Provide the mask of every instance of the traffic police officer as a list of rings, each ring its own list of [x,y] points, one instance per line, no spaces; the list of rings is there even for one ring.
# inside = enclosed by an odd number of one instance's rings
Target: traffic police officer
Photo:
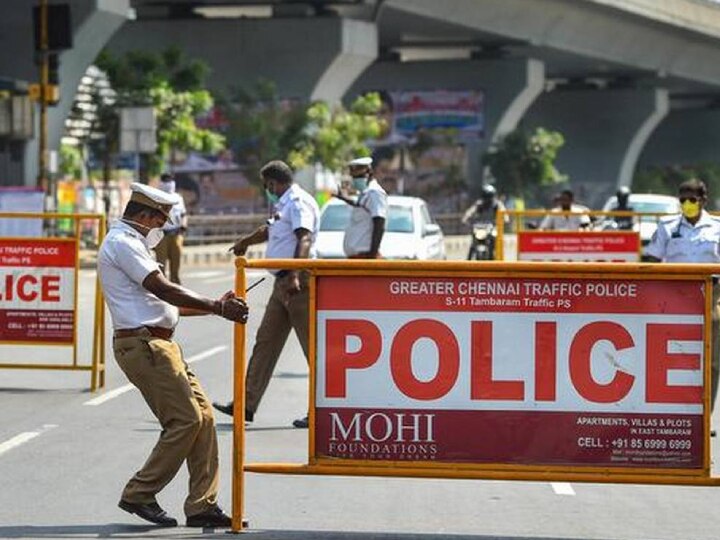
[[[680,215],[662,218],[645,252],[646,259],[652,262],[683,263],[712,263],[716,264],[720,262],[720,219],[710,215],[704,208],[707,202],[707,188],[703,181],[691,179],[682,183],[678,189],[678,196],[682,210]],[[718,325],[718,287],[717,282],[714,287],[712,382],[712,403],[714,407],[717,391],[717,383],[719,366],[718,335],[720,329]]]
[[[135,183],[131,185],[132,195],[121,219],[112,226],[100,248],[98,258],[98,274],[111,315],[114,331],[113,350],[118,363],[131,382],[138,388],[162,427],[160,438],[145,464],[126,485],[119,503],[120,508],[161,526],[176,526],[178,522],[157,505],[156,496],[175,476],[183,462],[187,462],[189,473],[189,492],[184,505],[188,526],[205,527],[230,527],[230,519],[217,505],[218,483],[218,449],[212,408],[198,380],[184,361],[180,347],[171,339],[180,315],[204,315],[213,313],[235,322],[246,323],[248,311],[245,302],[230,292],[215,300],[201,296],[166,279],[150,252],[162,237],[162,229],[179,197],[145,185]]]
[[[275,280],[272,293],[256,335],[255,344],[247,367],[245,422],[251,422],[272,376],[273,372],[291,329],[295,331],[307,360],[309,356],[309,302],[307,273],[294,270],[275,271]],[[273,214],[266,224],[236,241],[232,249],[236,256],[243,256],[250,245],[267,242],[266,258],[315,258],[314,246],[319,224],[319,208],[314,198],[294,182],[292,171],[288,165],[281,161],[270,161],[260,171],[264,182],[267,196],[273,206]],[[226,414],[233,415],[234,402],[225,404],[213,403],[215,408]],[[308,417],[304,416],[292,422],[295,427],[308,428]]]
[[[376,179],[372,178],[372,157],[362,157],[350,161],[349,170],[352,180],[353,187],[359,194],[356,202],[352,203],[351,217],[345,230],[343,249],[348,258],[378,258],[380,245],[384,234],[388,208],[387,195]]]

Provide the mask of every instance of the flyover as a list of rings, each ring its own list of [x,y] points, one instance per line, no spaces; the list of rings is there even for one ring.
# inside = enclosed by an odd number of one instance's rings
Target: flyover
[[[245,1],[235,0],[73,0],[76,47],[61,54],[62,103],[51,114],[50,147],[57,147],[72,94],[86,66],[105,43],[115,52],[137,49],[160,50],[174,43],[212,66],[209,84],[215,91],[251,84],[260,77],[274,80],[283,97],[338,101],[368,90],[446,89],[481,90],[485,98],[485,137],[468,145],[468,177],[472,187],[481,181],[479,156],[493,142],[519,125],[562,130],[567,142],[557,161],[560,169],[570,175],[572,185],[583,199],[596,205],[616,186],[630,184],[637,162],[693,162],[711,154],[717,139],[717,114],[711,112],[720,96],[720,5],[706,0],[424,0]],[[0,20],[0,34],[7,45],[0,53],[0,76],[22,81],[33,81],[31,16],[25,1],[6,0],[0,10],[11,15]],[[11,151],[0,149],[0,183],[33,184],[36,171],[33,159],[36,145],[32,140]]]

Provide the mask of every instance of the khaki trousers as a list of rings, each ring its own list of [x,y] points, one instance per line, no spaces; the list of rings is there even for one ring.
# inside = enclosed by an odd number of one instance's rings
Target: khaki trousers
[[[246,409],[254,413],[258,407],[271,378],[277,362],[287,340],[291,328],[294,330],[307,360],[309,356],[309,330],[308,319],[309,301],[307,281],[308,277],[303,274],[301,281],[302,287],[300,292],[290,297],[288,304],[283,303],[286,289],[286,281],[282,278],[276,278],[272,293],[256,336],[255,344],[248,365],[246,381]]]
[[[168,275],[167,266],[168,260],[170,265],[169,278],[174,283],[180,284],[179,272],[183,245],[183,235],[179,234],[168,234],[166,233],[161,241],[155,248],[157,262],[163,265],[163,274]]]
[[[158,441],[144,465],[127,484],[122,494],[122,499],[129,502],[145,504],[155,502],[155,497],[175,476],[182,464],[186,461],[189,473],[189,493],[184,505],[185,514],[190,516],[205,512],[217,504],[219,478],[218,465],[218,449],[214,419],[211,406],[198,380],[184,361],[179,346],[174,342],[152,337],[148,331],[146,335],[115,339],[113,343],[114,354],[119,365],[129,379],[141,392],[146,402],[160,423],[162,430]]]

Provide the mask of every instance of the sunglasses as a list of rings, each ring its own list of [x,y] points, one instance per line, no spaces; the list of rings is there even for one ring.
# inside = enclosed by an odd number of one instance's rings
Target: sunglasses
[[[694,204],[695,203],[699,202],[700,198],[693,196],[689,197],[679,197],[679,200],[681,204],[686,202],[687,201]]]

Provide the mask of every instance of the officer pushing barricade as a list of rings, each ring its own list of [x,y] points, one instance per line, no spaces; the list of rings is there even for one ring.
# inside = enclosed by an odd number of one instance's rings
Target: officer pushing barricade
[[[177,526],[177,522],[159,506],[155,497],[174,477],[183,463],[187,463],[189,474],[189,491],[184,507],[188,527],[230,527],[230,519],[217,504],[219,478],[218,465],[218,447],[212,408],[197,378],[184,361],[181,349],[172,339],[180,315],[218,315],[233,322],[246,323],[248,314],[247,305],[231,291],[214,300],[173,283],[165,278],[150,252],[162,238],[162,228],[168,220],[179,196],[134,182],[130,200],[121,219],[113,225],[101,246],[98,257],[98,273],[112,319],[114,332],[113,349],[117,362],[130,381],[138,388],[162,427],[160,438],[146,462],[124,488],[119,504],[120,508],[145,520],[163,527]]]

